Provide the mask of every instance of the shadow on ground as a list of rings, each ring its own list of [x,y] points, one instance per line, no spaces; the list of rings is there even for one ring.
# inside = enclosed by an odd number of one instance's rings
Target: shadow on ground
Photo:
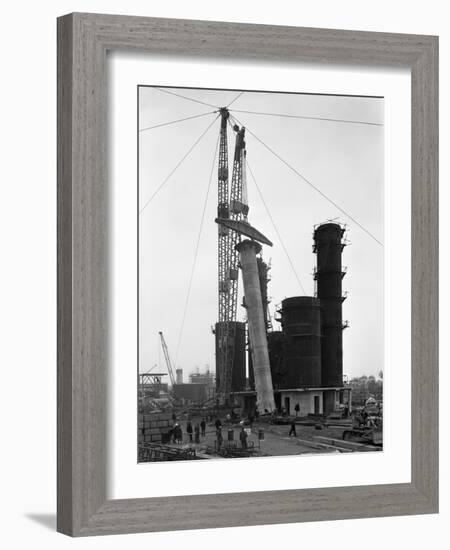
[[[56,514],[48,514],[30,513],[25,515],[27,518],[39,524],[52,531],[56,531]]]

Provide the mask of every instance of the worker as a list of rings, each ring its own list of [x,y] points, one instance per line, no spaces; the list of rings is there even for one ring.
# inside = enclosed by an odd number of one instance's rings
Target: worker
[[[200,443],[200,427],[199,423],[196,423],[194,428],[195,438],[195,442],[196,444]]]
[[[366,410],[367,409],[363,409],[361,413],[361,417],[362,421],[361,423],[364,427],[365,426],[367,421],[368,415],[368,414]]]
[[[191,421],[189,420],[187,423],[186,431],[189,435],[189,441],[192,442],[193,442],[192,433],[193,435],[193,429]]]
[[[294,408],[294,409],[296,413],[296,416],[297,418],[300,411],[300,407],[299,403],[297,403]]]
[[[181,444],[182,442],[182,430],[181,426],[177,423],[174,428],[174,438],[176,443]]]
[[[221,427],[220,427],[216,430],[216,434],[217,448],[218,452],[220,452],[223,441],[223,439]]]
[[[178,424],[176,422],[171,429],[171,434],[173,443],[177,443],[177,428]]]
[[[217,418],[215,422],[216,431],[217,430],[219,430],[222,426],[222,424],[219,418]]]
[[[205,418],[202,418],[200,425],[201,427],[201,433],[202,437],[205,437],[206,433],[206,423]]]
[[[246,430],[243,425],[239,436],[241,443],[241,445],[243,449],[247,449],[247,439],[248,435]]]
[[[297,436],[296,431],[296,427],[294,419],[291,423],[289,434],[289,436],[290,438],[292,434],[295,438]]]

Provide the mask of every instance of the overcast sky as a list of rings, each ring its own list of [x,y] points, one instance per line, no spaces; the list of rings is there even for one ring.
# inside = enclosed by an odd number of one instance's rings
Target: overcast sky
[[[140,369],[143,373],[158,363],[154,371],[167,372],[158,333],[163,330],[174,366],[183,368],[185,381],[191,371],[215,368],[213,325],[217,319],[217,226],[214,221],[217,209],[217,155],[215,162],[184,326],[181,330],[196,246],[220,125],[219,118],[149,203],[150,198],[217,114],[209,114],[202,117],[139,132],[139,195],[140,209],[147,205],[139,215],[140,267],[139,339]],[[297,115],[373,122],[381,125],[354,124],[234,112],[235,116],[262,141],[361,224],[379,241],[383,242],[384,102],[381,98],[246,92],[231,105],[230,109]],[[344,373],[350,377],[377,373],[383,369],[383,247],[279,160],[247,131],[246,140],[248,162],[307,295],[313,295],[314,285],[312,274],[316,258],[312,251],[313,225],[332,219],[347,224],[350,244],[344,250],[343,263],[349,270],[342,283],[349,295],[343,306],[343,317],[351,325],[344,332]],[[284,297],[304,295],[252,179],[248,173],[249,222],[267,236],[275,246],[263,248],[263,257],[272,264],[269,292],[271,313]],[[211,107],[168,94],[151,87],[139,87],[139,129],[213,111]],[[216,106],[228,105],[239,94],[237,90],[165,89]],[[229,128],[228,137],[231,169],[235,135]],[[238,305],[238,321],[244,318],[245,310]]]

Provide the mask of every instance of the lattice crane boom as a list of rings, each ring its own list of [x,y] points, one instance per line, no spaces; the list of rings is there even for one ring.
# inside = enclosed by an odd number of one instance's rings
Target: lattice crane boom
[[[219,321],[217,327],[218,334],[217,365],[217,373],[219,381],[218,390],[225,397],[231,390],[231,376],[233,368],[235,345],[238,289],[238,254],[235,247],[241,240],[240,234],[225,225],[218,224],[218,262],[219,284]],[[221,121],[218,178],[218,218],[224,220],[228,219],[238,221],[247,219],[248,207],[246,198],[245,171],[245,129],[234,125],[233,129],[236,133],[236,140],[234,156],[231,189],[229,195],[227,126],[229,119],[228,109],[221,108]]]
[[[229,195],[228,172],[228,155],[227,126],[229,115],[227,108],[221,108],[221,115],[220,140],[219,150],[218,173],[218,209],[217,213],[219,218],[229,218]],[[220,324],[228,321],[227,275],[229,236],[229,230],[218,226],[218,261],[219,305],[218,320]]]
[[[162,332],[160,331],[159,333],[162,347],[167,367],[172,387],[175,385],[175,378],[169,353],[168,348],[166,343]]]
[[[227,327],[229,315],[227,265],[228,265],[229,235],[229,230],[225,228],[218,226],[218,322],[216,326],[216,371],[217,389],[219,394],[224,394],[224,381],[223,374],[225,370],[225,365],[227,361],[227,341],[228,334]],[[229,184],[227,127],[229,116],[229,112],[225,107],[220,110],[221,118],[219,150],[218,169],[218,206],[217,213],[218,217],[229,218]]]

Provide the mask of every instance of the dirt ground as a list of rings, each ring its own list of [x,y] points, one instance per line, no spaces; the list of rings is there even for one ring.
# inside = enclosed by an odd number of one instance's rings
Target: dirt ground
[[[318,430],[313,426],[296,425],[296,436],[289,437],[290,425],[276,425],[259,422],[252,425],[250,434],[247,441],[253,443],[256,449],[260,449],[260,456],[278,456],[323,453],[324,451],[302,443],[302,440],[312,441],[314,436],[319,435],[341,439],[344,427],[328,427]],[[191,436],[193,440],[192,444],[186,430],[187,420],[178,420],[183,432],[183,441],[177,447],[194,447],[199,454],[205,454],[215,448],[216,434],[215,422],[208,422],[205,437],[201,437],[199,445],[195,443],[195,435]],[[228,437],[228,430],[233,429],[234,440],[240,447],[239,434],[241,428],[238,424],[230,425],[222,422],[222,433],[225,444]],[[192,426],[201,422],[201,418],[191,418]],[[261,428],[264,433],[264,439],[260,441],[257,434]]]

